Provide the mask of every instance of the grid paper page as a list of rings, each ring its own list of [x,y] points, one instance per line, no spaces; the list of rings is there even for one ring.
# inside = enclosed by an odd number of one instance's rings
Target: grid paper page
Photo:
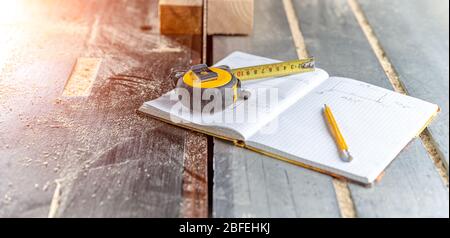
[[[279,115],[278,122],[279,127],[275,134],[267,135],[258,132],[247,141],[248,145],[318,168],[364,183],[372,183],[378,176],[392,161],[395,157],[423,127],[427,122],[438,110],[438,106],[433,104],[365,83],[350,79],[331,77],[305,97]],[[323,115],[323,107],[324,103],[330,106],[345,139],[354,158],[352,162],[348,163],[340,160],[337,146],[329,131]]]

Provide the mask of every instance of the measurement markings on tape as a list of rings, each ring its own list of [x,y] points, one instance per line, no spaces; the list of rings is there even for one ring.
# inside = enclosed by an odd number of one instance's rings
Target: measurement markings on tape
[[[234,69],[232,71],[233,74],[242,81],[255,79],[285,76],[287,75],[314,71],[314,58],[308,58],[306,59],[295,60],[271,64],[253,66]]]
[[[195,110],[193,101],[199,102],[199,110],[218,98],[222,99],[218,101],[222,104],[222,109],[234,103],[239,99],[247,100],[252,94],[248,91],[241,88],[241,81],[252,80],[264,78],[277,77],[315,71],[314,58],[295,60],[271,64],[262,65],[233,69],[225,65],[214,67],[209,67],[205,64],[196,65],[192,66],[190,70],[186,71],[182,74],[180,72],[175,78],[177,81],[177,92],[188,92],[189,97],[184,96],[180,93],[179,98],[182,104],[191,110]],[[205,98],[200,98],[194,99],[194,90],[200,90],[200,96],[205,92],[211,95]],[[230,89],[232,93],[226,93]]]

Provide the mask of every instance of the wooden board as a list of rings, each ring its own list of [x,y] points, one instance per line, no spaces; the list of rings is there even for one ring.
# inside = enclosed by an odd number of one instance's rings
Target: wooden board
[[[300,27],[304,37],[308,52],[317,58],[317,66],[326,69],[330,75],[347,77],[356,79],[390,89],[393,89],[354,16],[346,0],[330,1],[308,0],[293,0],[295,9],[300,22]],[[448,189],[444,184],[420,140],[416,139],[409,145],[387,169],[381,182],[368,189],[358,185],[350,184],[349,187],[358,217],[419,217],[423,216],[440,217],[448,217],[449,203]]]
[[[330,177],[293,165],[240,148],[216,138],[214,142],[214,179],[213,202],[213,217],[339,217],[340,213]]]
[[[201,35],[203,26],[203,0],[159,0],[160,31],[163,34],[184,34]]]
[[[416,97],[438,104],[442,110],[437,119],[429,126],[429,130],[440,154],[443,158],[448,172],[449,154],[449,56],[449,24],[448,20],[449,12],[449,1],[429,1],[423,0],[415,1],[413,5],[408,0],[386,1],[379,1],[375,2],[363,0],[361,6],[380,41],[387,55],[393,63],[401,81],[409,94]]]
[[[240,148],[218,139],[214,139],[214,177],[213,200],[213,217],[339,217],[340,213],[335,194],[331,177],[321,174]],[[213,57],[214,63],[235,50],[243,51],[282,60],[296,59],[297,55],[284,10],[282,1],[259,0],[255,6],[255,20],[254,33],[250,36],[229,37],[221,36],[214,36],[212,41]]]
[[[174,86],[166,77],[173,66],[184,66],[200,62],[201,48],[201,37],[184,36],[168,37],[158,35],[157,1],[134,0],[125,2],[119,1],[27,1],[25,6],[18,5],[21,14],[8,19],[8,23],[0,23],[0,43],[8,42],[0,51],[0,146],[0,217],[121,217],[125,216],[142,217],[160,217],[207,216],[207,160],[206,137],[190,132],[138,115],[135,111],[143,102],[157,97]],[[101,64],[89,95],[62,95],[68,78],[79,70],[74,70],[75,63],[79,57],[100,58]]]
[[[253,30],[254,6],[254,0],[207,0],[208,4],[207,21],[207,33],[210,35],[214,34],[218,34],[239,35],[251,34]]]

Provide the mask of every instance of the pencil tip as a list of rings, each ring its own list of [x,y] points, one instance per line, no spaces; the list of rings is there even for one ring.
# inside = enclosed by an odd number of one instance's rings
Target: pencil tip
[[[353,157],[349,152],[348,161],[349,162],[353,161]]]
[[[353,157],[348,150],[341,150],[340,156],[343,161],[346,162],[351,162],[353,159]]]

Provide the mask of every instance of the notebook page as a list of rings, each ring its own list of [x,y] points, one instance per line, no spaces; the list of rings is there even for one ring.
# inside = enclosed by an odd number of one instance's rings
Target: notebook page
[[[365,183],[372,183],[379,175],[392,161],[401,150],[410,142],[437,111],[438,107],[433,104],[365,83],[350,79],[331,77],[305,97],[280,114],[278,123],[279,127],[276,133],[269,135],[258,132],[247,141],[247,145],[274,153],[296,161]],[[323,104],[330,106],[345,139],[354,158],[352,162],[348,163],[340,160],[336,144],[328,129],[323,113]]]
[[[272,119],[278,116],[279,113],[298,101],[302,97],[323,82],[329,77],[327,73],[321,69],[317,69],[313,72],[300,74],[283,77],[275,78],[262,79],[251,81],[242,82],[242,88],[251,92],[252,94],[248,100],[240,100],[234,105],[229,107],[223,111],[215,113],[211,115],[206,115],[199,112],[192,112],[188,115],[184,114],[181,115],[174,113],[173,109],[178,102],[170,99],[176,92],[171,91],[155,100],[144,103],[141,111],[148,113],[158,111],[159,116],[169,117],[168,115],[180,119],[185,123],[203,126],[209,129],[214,128],[215,131],[222,135],[227,134],[229,130],[240,135],[243,140],[250,137],[254,133],[258,131]],[[274,60],[240,52],[234,52],[216,64],[216,66],[223,65],[227,65],[234,68],[273,63],[281,61]],[[266,99],[270,98],[272,89],[278,89],[276,94],[277,100],[276,106],[272,104],[267,100],[261,100],[261,95],[265,95]],[[258,116],[253,116],[249,118],[248,114],[256,111]],[[233,118],[236,120],[223,120],[226,118]]]

